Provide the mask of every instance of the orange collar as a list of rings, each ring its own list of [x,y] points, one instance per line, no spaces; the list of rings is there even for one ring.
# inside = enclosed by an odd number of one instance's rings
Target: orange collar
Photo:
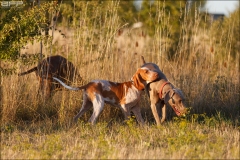
[[[171,84],[169,83],[171,82],[167,81],[163,83],[160,88],[159,93],[159,98],[162,99],[162,93],[163,87],[167,84]]]

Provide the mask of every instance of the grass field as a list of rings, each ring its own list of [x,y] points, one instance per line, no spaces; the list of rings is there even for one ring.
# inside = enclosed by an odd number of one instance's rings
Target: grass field
[[[82,92],[69,91],[65,90],[57,92],[50,101],[44,102],[37,98],[38,82],[34,73],[21,77],[14,74],[1,76],[1,86],[1,159],[137,159],[240,159],[239,146],[239,86],[239,51],[234,58],[229,55],[233,38],[235,34],[229,31],[229,37],[222,37],[219,41],[227,39],[228,45],[220,45],[216,42],[216,38],[211,34],[214,28],[201,28],[197,25],[189,26],[183,26],[188,24],[182,21],[182,27],[189,30],[179,40],[179,44],[174,57],[170,59],[168,55],[169,43],[167,35],[163,33],[163,28],[157,28],[154,37],[147,36],[145,28],[133,28],[118,23],[118,16],[113,8],[108,13],[108,20],[101,22],[101,28],[96,29],[94,25],[88,21],[87,15],[83,14],[80,26],[69,28],[63,25],[58,27],[68,36],[64,38],[57,38],[53,46],[47,43],[44,47],[43,52],[45,56],[60,54],[74,63],[78,68],[85,83],[94,79],[104,79],[119,82],[128,81],[137,69],[142,65],[140,55],[144,56],[146,61],[156,63],[168,78],[171,83],[182,90],[186,98],[187,106],[191,108],[190,114],[183,118],[176,117],[171,108],[168,106],[168,117],[166,122],[160,126],[156,126],[150,107],[150,101],[146,94],[142,95],[141,104],[142,112],[146,125],[141,127],[137,124],[134,117],[124,123],[122,112],[117,108],[106,105],[96,125],[92,126],[85,122],[90,118],[91,112],[86,113],[77,124],[72,125],[71,121],[80,109],[82,101]],[[4,61],[0,64],[6,68],[15,68],[17,72],[22,72],[36,65],[36,61],[31,60],[28,64],[24,59],[16,62]],[[39,43],[29,45],[29,49],[21,53],[35,54],[34,49],[38,48]],[[123,34],[119,34],[119,29],[123,29]],[[184,37],[190,38],[188,43]],[[76,82],[72,85],[77,85],[81,82]],[[225,30],[230,31],[232,26]],[[58,37],[58,31],[54,35]]]
[[[190,159],[239,159],[239,129],[233,127],[227,122],[221,122],[212,118],[203,119],[202,123],[191,122],[184,120],[179,120],[168,122],[159,127],[149,124],[143,127],[136,125],[134,121],[129,121],[125,125],[118,121],[114,121],[109,124],[105,122],[101,122],[94,126],[89,125],[84,122],[79,122],[75,127],[64,127],[49,120],[45,120],[37,123],[32,122],[19,125],[18,127],[13,125],[6,125],[2,133],[1,146],[1,158],[6,159],[15,159],[19,158],[24,159],[105,159]]]

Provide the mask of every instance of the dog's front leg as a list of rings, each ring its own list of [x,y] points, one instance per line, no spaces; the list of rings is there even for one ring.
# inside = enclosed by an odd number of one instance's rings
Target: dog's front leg
[[[159,115],[157,110],[157,106],[159,99],[158,95],[153,92],[150,92],[150,97],[151,105],[151,109],[154,117],[157,124],[157,125],[161,125],[161,123]]]
[[[124,115],[124,116],[126,122],[127,119],[128,121],[131,115],[130,114],[130,110],[128,106],[124,104],[122,104],[121,107],[120,107]]]
[[[145,123],[143,118],[142,117],[141,113],[141,109],[139,105],[139,102],[134,106],[133,107],[131,110],[134,114],[135,115],[137,120],[140,125],[144,125]]]
[[[161,123],[163,123],[165,121],[166,117],[166,104],[164,103],[160,103],[160,107],[162,110],[162,114]]]

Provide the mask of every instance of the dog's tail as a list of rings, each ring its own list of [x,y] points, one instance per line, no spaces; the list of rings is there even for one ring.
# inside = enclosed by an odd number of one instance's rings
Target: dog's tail
[[[142,62],[144,65],[146,63],[144,58],[145,57],[141,56]]]
[[[55,77],[52,78],[57,81],[66,88],[70,90],[78,91],[79,90],[87,88],[86,87],[86,85],[79,87],[72,87],[67,85],[59,79]]]
[[[35,67],[25,72],[19,73],[18,76],[22,76],[28,74],[32,72],[37,71],[37,67]]]

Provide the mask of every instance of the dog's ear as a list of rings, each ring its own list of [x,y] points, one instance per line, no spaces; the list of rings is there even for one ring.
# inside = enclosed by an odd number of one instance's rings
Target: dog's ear
[[[174,96],[173,95],[175,94],[175,89],[174,88],[170,90],[170,98]]]
[[[138,69],[136,73],[135,73],[131,79],[134,83],[134,84],[138,90],[143,90],[145,86],[144,85],[142,82],[142,79],[140,74],[141,70],[142,69]]]
[[[183,93],[180,89],[174,88],[173,91],[177,94],[179,95],[182,100],[185,100],[185,97]]]
[[[141,55],[142,65],[146,63],[143,56],[142,57]]]
[[[164,103],[167,104],[170,99],[171,95],[169,94],[171,94],[169,90],[168,92],[162,94],[162,97],[159,97],[164,99]]]

